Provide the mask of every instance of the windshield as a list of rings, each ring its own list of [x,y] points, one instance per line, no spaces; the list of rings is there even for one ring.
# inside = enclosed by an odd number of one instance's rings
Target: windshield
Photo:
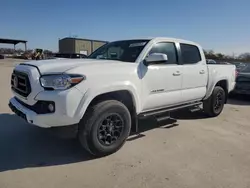
[[[143,49],[149,41],[150,40],[126,40],[124,41],[118,41],[109,43],[99,48],[91,54],[88,58],[94,59],[98,59],[117,60],[127,62],[135,62],[137,58]]]

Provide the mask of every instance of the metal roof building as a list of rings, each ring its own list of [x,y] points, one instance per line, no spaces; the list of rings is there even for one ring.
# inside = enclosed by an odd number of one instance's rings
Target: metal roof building
[[[89,55],[98,48],[107,43],[108,43],[107,41],[95,40],[87,39],[77,38],[65,37],[67,38],[60,39],[59,42],[59,53],[79,53],[87,55]]]
[[[27,41],[25,40],[10,39],[8,39],[0,38],[0,43],[9,44],[13,44],[14,45],[14,49],[15,49],[15,45],[19,43],[24,43],[25,47],[25,52],[27,50],[27,46],[26,45]]]

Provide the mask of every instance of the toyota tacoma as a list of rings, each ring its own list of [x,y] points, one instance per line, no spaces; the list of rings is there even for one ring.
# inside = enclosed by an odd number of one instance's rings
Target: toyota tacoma
[[[160,38],[125,40],[111,42],[94,51],[87,59],[55,59],[25,62],[18,65],[14,68],[11,78],[11,88],[14,96],[9,100],[9,107],[18,115],[31,124],[45,128],[72,126],[77,126],[77,136],[81,144],[87,151],[96,156],[104,156],[115,152],[121,148],[130,134],[131,129],[136,128],[138,119],[142,117],[154,116],[158,117],[168,112],[184,108],[202,106],[204,113],[211,117],[218,116],[222,111],[229,93],[235,88],[235,65],[212,65],[206,64],[206,60],[201,46],[193,42],[180,39]]]

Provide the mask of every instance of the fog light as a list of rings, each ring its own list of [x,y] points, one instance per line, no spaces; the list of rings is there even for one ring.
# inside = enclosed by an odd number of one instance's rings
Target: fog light
[[[48,107],[48,108],[50,112],[54,112],[54,105],[53,104],[49,104]]]

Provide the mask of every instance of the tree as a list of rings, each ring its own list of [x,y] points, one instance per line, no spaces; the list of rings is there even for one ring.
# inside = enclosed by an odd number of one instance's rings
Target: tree
[[[217,53],[216,56],[217,58],[221,60],[225,58],[225,55],[221,53]]]
[[[205,55],[207,59],[217,59],[216,55],[215,55],[213,50],[205,50],[204,53],[205,51]]]
[[[238,57],[238,59],[245,61],[250,61],[250,53],[242,53],[244,54],[240,54]]]

